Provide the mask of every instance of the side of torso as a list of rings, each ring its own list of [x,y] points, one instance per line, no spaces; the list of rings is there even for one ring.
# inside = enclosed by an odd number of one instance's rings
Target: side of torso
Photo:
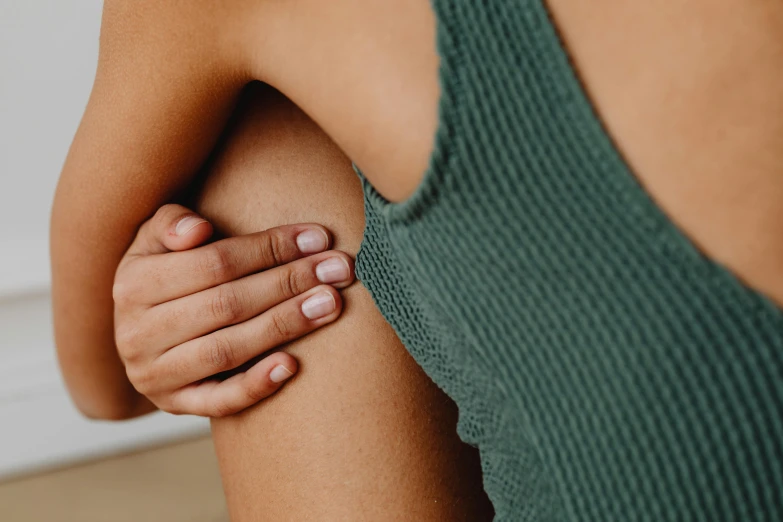
[[[759,0],[744,4],[739,14],[725,2],[663,8],[605,0],[588,8],[569,0],[552,0],[549,13],[540,2],[434,2],[435,17],[425,1],[323,2],[274,2],[278,11],[257,74],[305,109],[367,176],[368,237],[356,264],[383,313],[419,362],[461,407],[461,435],[482,448],[486,485],[501,518],[513,519],[517,509],[534,509],[531,519],[632,520],[654,512],[656,519],[764,520],[756,512],[783,514],[773,492],[780,487],[782,454],[773,441],[783,438],[783,313],[709,258],[718,259],[751,285],[781,301],[783,185],[778,172],[783,162],[783,127],[774,113],[783,104],[783,43],[774,38],[783,24],[783,7]],[[564,41],[579,72],[578,79],[557,37]],[[439,90],[436,34],[442,50]]]
[[[757,0],[736,7],[730,0],[663,7],[610,0],[587,4],[570,0],[551,0],[548,7],[588,94],[606,129],[636,177],[665,212],[706,254],[726,265],[747,282],[783,302],[783,236],[778,232],[783,219],[783,72],[783,5]],[[438,18],[460,17],[458,10],[436,1],[437,17],[427,0],[353,2],[348,0],[324,3],[313,0],[268,2],[267,24],[259,40],[258,76],[280,90],[307,112],[363,171],[379,192],[390,201],[403,201],[413,193],[427,170],[438,122],[439,64],[436,43]],[[512,19],[542,6],[539,1],[495,3],[493,9]],[[481,94],[513,100],[525,93],[509,92],[502,82],[489,83],[498,92]],[[492,57],[487,57],[487,74],[492,74]]]

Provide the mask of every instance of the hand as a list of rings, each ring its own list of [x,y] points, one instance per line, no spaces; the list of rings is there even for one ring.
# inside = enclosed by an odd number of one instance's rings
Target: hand
[[[332,239],[324,227],[312,224],[288,225],[201,246],[213,233],[210,223],[179,205],[166,205],[144,224],[118,267],[114,287],[116,344],[132,385],[162,410],[172,413],[219,417],[235,413],[275,393],[299,369],[295,358],[281,350],[224,379],[215,376],[235,369],[261,355],[337,319],[343,307],[338,289],[350,285],[354,278],[352,258],[339,251],[327,251]]]

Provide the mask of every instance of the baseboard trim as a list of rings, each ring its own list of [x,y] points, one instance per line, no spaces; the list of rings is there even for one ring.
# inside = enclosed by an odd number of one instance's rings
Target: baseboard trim
[[[188,416],[176,416],[160,413],[129,421],[119,422],[92,421],[81,416],[70,401],[60,376],[52,350],[27,359],[15,360],[0,367],[0,471],[0,480],[115,454],[122,453],[208,433],[209,425],[206,419]]]
[[[114,423],[89,420],[81,417],[64,394],[45,395],[31,396],[0,404],[0,416],[3,420],[2,437],[3,444],[0,450],[0,480],[131,451],[208,433],[208,420],[195,417],[178,417],[160,413],[129,421]]]

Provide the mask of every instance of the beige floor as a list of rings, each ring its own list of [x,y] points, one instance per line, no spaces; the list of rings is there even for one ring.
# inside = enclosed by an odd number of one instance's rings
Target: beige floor
[[[0,522],[228,522],[214,451],[210,439],[200,439],[129,455],[112,458],[79,466],[7,482],[0,482]]]

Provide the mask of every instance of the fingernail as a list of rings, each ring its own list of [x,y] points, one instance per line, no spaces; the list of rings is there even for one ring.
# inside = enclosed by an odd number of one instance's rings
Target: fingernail
[[[207,222],[204,219],[196,216],[186,216],[177,223],[175,230],[175,234],[178,236],[182,236],[186,234],[194,228],[202,223]]]
[[[325,232],[319,229],[310,229],[299,234],[296,238],[297,245],[301,253],[308,254],[324,251],[328,245],[328,238]]]
[[[283,365],[278,365],[270,372],[269,377],[272,382],[276,383],[280,383],[293,376],[293,372],[292,372]]]
[[[307,318],[312,320],[321,318],[333,312],[337,306],[334,298],[329,292],[319,292],[302,303],[302,312]]]
[[[348,265],[345,260],[339,257],[334,257],[323,261],[316,266],[316,275],[319,281],[323,283],[334,283],[346,281],[350,278],[350,270]]]

